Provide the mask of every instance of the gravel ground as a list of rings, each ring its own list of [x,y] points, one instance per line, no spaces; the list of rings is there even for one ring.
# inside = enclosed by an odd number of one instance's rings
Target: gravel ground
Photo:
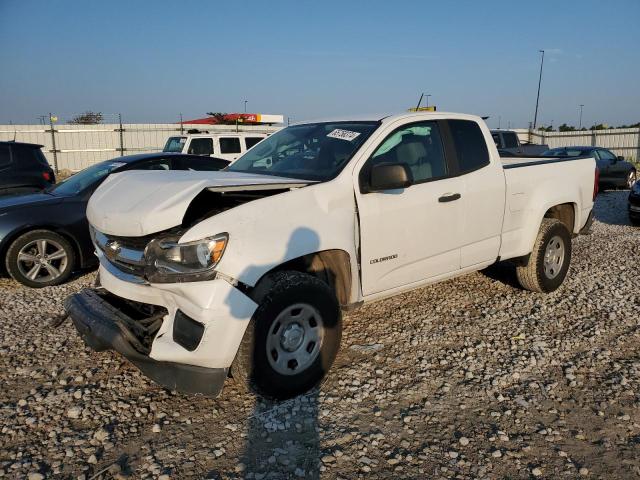
[[[346,317],[342,350],[329,377],[319,390],[278,405],[238,391],[231,379],[217,400],[171,393],[155,386],[122,358],[110,352],[95,353],[85,348],[69,322],[53,330],[49,320],[62,312],[62,298],[92,282],[95,274],[88,274],[64,286],[35,291],[19,287],[8,280],[0,280],[0,477],[37,479],[48,478],[364,478],[638,478],[640,474],[640,295],[638,287],[640,229],[629,226],[626,217],[626,192],[609,192],[599,196],[593,234],[575,239],[572,267],[564,286],[548,296],[517,289],[512,269],[502,266],[368,305]]]

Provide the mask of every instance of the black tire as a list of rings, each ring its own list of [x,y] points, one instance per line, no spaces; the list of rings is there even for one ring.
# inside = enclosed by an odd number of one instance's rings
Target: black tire
[[[76,254],[70,242],[57,233],[47,230],[33,230],[18,237],[9,247],[6,257],[6,270],[12,278],[21,283],[32,288],[39,288],[62,284],[69,278],[75,266],[76,260]],[[18,257],[21,251],[26,247],[41,240],[46,241],[45,248],[44,262],[39,269],[35,278],[29,278],[27,269],[31,264],[34,268],[36,263],[19,262]],[[61,251],[65,253],[65,259],[47,259],[52,251]],[[34,245],[33,256],[41,257],[38,247]],[[46,265],[54,268],[49,270]],[[56,271],[60,274],[51,273]]]
[[[333,363],[338,352],[341,339],[342,324],[340,307],[333,291],[327,284],[315,277],[304,273],[293,271],[286,271],[273,274],[261,281],[255,290],[264,292],[258,300],[259,305],[248,326],[231,369],[232,378],[245,388],[250,388],[267,397],[278,399],[285,399],[304,393],[320,383]],[[322,329],[322,333],[315,359],[309,359],[310,364],[299,371],[292,369],[287,375],[277,371],[272,364],[275,360],[272,352],[268,353],[269,336],[277,336],[275,332],[281,335],[279,316],[300,305],[307,305],[321,317],[317,325]],[[306,334],[302,338],[300,345],[293,353],[301,352],[308,349],[312,342],[304,348],[307,339]]]
[[[640,226],[640,217],[629,216],[630,223],[634,226]]]
[[[517,266],[516,271],[519,283],[525,289],[536,292],[547,293],[556,290],[564,281],[570,264],[571,254],[571,235],[565,225],[557,219],[543,218],[532,252],[526,265]],[[556,243],[562,244],[564,251],[562,258],[558,265],[545,269],[545,253],[552,240]]]

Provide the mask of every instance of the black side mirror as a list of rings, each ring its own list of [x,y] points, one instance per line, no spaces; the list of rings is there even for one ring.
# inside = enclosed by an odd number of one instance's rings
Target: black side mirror
[[[617,156],[617,160],[620,161],[624,161],[624,156]]]
[[[389,163],[382,163],[373,166],[371,170],[369,188],[369,192],[406,188],[412,185],[413,181],[412,172],[406,164],[402,163],[391,164]]]

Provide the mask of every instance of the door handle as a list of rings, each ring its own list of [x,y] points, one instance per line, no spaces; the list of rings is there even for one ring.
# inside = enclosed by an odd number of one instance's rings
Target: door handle
[[[439,197],[438,201],[441,203],[449,202],[457,200],[461,198],[461,194],[459,193],[449,193]]]

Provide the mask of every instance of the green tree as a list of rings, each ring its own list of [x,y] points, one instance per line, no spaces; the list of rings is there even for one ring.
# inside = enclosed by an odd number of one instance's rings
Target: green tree
[[[227,113],[217,112],[207,112],[207,115],[211,116],[215,118],[218,124],[229,125],[235,125],[235,123],[237,122],[228,120],[226,117],[228,115]]]
[[[559,132],[575,131],[576,129],[575,127],[567,125],[568,124],[564,123],[558,127]]]
[[[100,112],[85,111],[87,112],[77,115],[67,122],[68,124],[77,125],[91,125],[98,124],[102,123],[103,119],[103,114]]]

